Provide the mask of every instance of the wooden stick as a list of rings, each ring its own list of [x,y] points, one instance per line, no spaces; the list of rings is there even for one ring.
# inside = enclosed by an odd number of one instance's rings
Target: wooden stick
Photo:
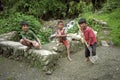
[[[82,34],[80,35],[83,39],[84,42],[87,47],[88,47],[87,41],[85,39],[82,31],[81,30],[81,26],[80,28],[77,22],[76,23],[80,33]]]

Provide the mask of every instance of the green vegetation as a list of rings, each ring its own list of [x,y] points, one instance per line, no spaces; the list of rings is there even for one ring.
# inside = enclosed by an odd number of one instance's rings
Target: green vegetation
[[[111,30],[110,34],[109,36],[105,36],[107,40],[108,38],[109,40],[109,37],[115,44],[116,45],[120,45],[120,14],[119,16],[120,10],[120,4],[119,6],[120,2],[117,0],[108,0],[108,2],[104,4],[104,7],[99,11],[98,11],[95,13],[94,14],[90,11],[89,10],[85,12],[78,17],[78,21],[81,17],[83,17],[87,19],[87,24],[93,28],[94,30],[98,31],[98,36],[102,35],[101,30],[103,29],[101,28],[102,26],[96,23],[94,23],[93,18],[97,18],[98,20],[102,20],[106,22],[107,22],[108,26]],[[76,24],[72,29],[71,28],[69,32],[72,33],[70,32],[74,33],[78,31]],[[111,37],[113,38],[111,39],[110,37]],[[100,41],[99,37],[98,38]]]
[[[119,16],[120,9],[118,8],[116,9],[115,9],[111,12],[109,14],[105,12],[98,15],[99,14],[91,14],[89,18],[92,19],[94,17],[100,20],[106,21],[107,22],[110,29],[111,29],[111,33],[109,37],[111,36],[112,37],[112,41],[116,44],[114,45],[120,45],[120,14]],[[84,17],[87,17],[85,16],[90,14],[85,14]],[[99,28],[99,27],[98,26],[98,28]],[[96,30],[96,29],[95,28],[95,30]],[[108,37],[107,36],[107,38],[108,38]]]
[[[0,34],[12,31],[17,31],[18,33],[19,34],[21,30],[22,30],[20,25],[21,21],[27,21],[29,24],[29,28],[36,33],[39,38],[41,39],[43,45],[44,44],[46,43],[49,42],[48,36],[49,37],[51,33],[51,30],[47,29],[44,29],[43,31],[43,27],[42,27],[40,22],[38,21],[39,20],[34,17],[35,16],[30,15],[26,15],[21,13],[16,12],[15,14],[12,14],[5,18],[3,17],[1,17],[0,22]]]
[[[46,20],[50,19],[51,18],[64,18],[69,17],[69,18],[74,16],[78,16],[79,14],[79,13],[83,12],[83,7],[85,4],[85,2],[77,0],[28,0],[30,1],[26,0],[4,0],[3,2],[6,9],[5,13],[9,13],[9,14],[13,13],[18,12],[29,15],[33,15],[38,18],[40,18]]]
[[[119,16],[120,8],[120,4],[119,0],[101,0],[104,2],[98,3],[100,2],[96,3],[98,6],[93,6],[93,4],[91,1],[81,0],[28,0],[3,0],[2,3],[4,8],[2,12],[0,12],[0,34],[16,30],[19,34],[20,29],[21,30],[19,25],[21,21],[26,20],[24,21],[28,21],[30,25],[30,29],[32,29],[42,41],[42,44],[48,43],[49,41],[48,37],[50,36],[51,32],[51,30],[50,29],[46,29],[42,27],[42,24],[40,20],[48,20],[52,18],[56,19],[73,18],[79,17],[76,19],[81,19],[79,18],[84,17],[87,19],[88,23],[91,27],[97,31],[98,31],[98,35],[100,35],[99,32],[101,32],[101,25],[98,24],[93,22],[92,20],[93,18],[97,18],[98,20],[102,20],[107,22],[111,30],[111,34],[112,40],[116,45],[120,45],[120,14]],[[68,31],[69,33],[73,32],[74,33],[78,31],[78,29],[76,25],[74,25],[74,27]],[[95,13],[92,13],[92,10],[96,8]],[[104,7],[99,7],[99,6],[103,6]],[[98,8],[100,9],[97,9]]]

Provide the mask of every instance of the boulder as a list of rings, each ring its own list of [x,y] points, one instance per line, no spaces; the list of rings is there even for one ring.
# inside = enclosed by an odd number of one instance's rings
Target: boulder
[[[102,46],[109,46],[107,42],[108,41],[102,40],[101,42]]]
[[[103,26],[104,27],[108,26],[107,22],[103,21],[104,20],[99,20],[95,18],[93,18],[93,22],[94,21]]]
[[[56,52],[61,56],[59,57],[65,57],[67,55],[67,51],[65,46],[62,44],[61,43],[58,47],[57,44],[57,42],[54,42],[44,45],[44,48],[49,50],[52,51],[52,50]],[[71,54],[73,54],[81,50],[81,49],[83,45],[80,41],[70,41],[70,50]]]
[[[26,61],[30,63],[31,65],[36,66],[39,68],[41,68],[45,71],[46,71],[51,74],[51,73],[54,69],[57,64],[57,60],[62,57],[66,57],[67,53],[66,47],[62,44],[58,46],[57,45],[56,46],[57,42],[52,42],[45,45],[44,44],[42,49],[33,49],[33,48],[29,50],[26,52],[23,50],[28,47],[26,46],[25,46],[18,42],[13,41],[9,41],[14,39],[11,38],[13,38],[18,34],[15,32],[10,32],[12,33],[8,33],[6,34],[0,35],[0,55],[2,55],[9,58],[13,57],[11,58],[13,59],[22,61]],[[77,40],[71,40],[70,43],[70,50],[71,54],[73,54],[81,50],[82,46],[82,44],[79,39]]]
[[[20,59],[21,61],[21,58],[25,61],[29,62],[31,65],[36,66],[43,69],[45,71],[50,71],[54,70],[55,65],[57,64],[57,60],[62,57],[66,57],[67,53],[65,46],[61,44],[60,46],[56,46],[56,43],[50,43],[46,45],[43,46],[43,49],[39,50],[33,49],[28,50],[30,51],[24,52],[25,47],[26,49],[27,47],[23,45],[18,42],[10,41],[4,40],[6,41],[0,41],[0,55],[2,55],[6,57],[12,57],[10,56],[14,57],[12,59],[18,60]],[[72,54],[76,53],[76,52],[81,50],[81,43],[78,41],[72,41],[71,43],[70,41],[71,48],[71,52]],[[56,50],[54,48],[55,46]]]
[[[19,40],[19,36],[17,32],[18,31],[14,31],[0,35],[0,40],[5,40],[18,41]]]
[[[26,59],[32,64],[36,66],[41,67],[41,65],[43,69],[44,66],[47,66],[47,69],[46,70],[50,69],[48,68],[54,65],[55,63],[53,62],[57,61],[59,55],[55,52],[54,51],[44,50],[45,49],[39,50],[31,49],[27,52],[24,52],[24,49],[27,48],[27,47],[23,45],[18,42],[10,41],[0,41],[0,51],[1,53],[0,54],[6,56],[7,57],[12,56],[16,58],[23,57]]]

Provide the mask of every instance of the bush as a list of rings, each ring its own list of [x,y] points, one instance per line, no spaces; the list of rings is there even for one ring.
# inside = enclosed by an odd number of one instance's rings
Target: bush
[[[29,27],[32,31],[36,33],[37,35],[41,40],[43,44],[49,42],[48,36],[49,38],[51,31],[52,30],[45,29],[44,31],[43,29],[40,22],[33,16],[31,15],[27,15],[19,13],[15,13],[14,16],[12,13],[9,17],[8,15],[8,18],[6,18],[0,19],[0,23],[1,21],[0,26],[0,34],[12,31],[17,31],[18,33],[19,34],[21,30],[21,29],[20,25],[21,21],[27,21],[29,23]]]
[[[103,10],[104,12],[111,13],[111,11],[113,11],[115,9],[120,8],[120,1],[118,0],[107,0],[107,1],[104,5]]]
[[[68,17],[71,18],[78,16],[80,13],[85,12],[89,10],[90,10],[92,5],[88,6],[88,4],[86,7],[86,3],[84,1],[80,0],[66,0],[68,1],[64,0],[11,0],[13,1],[9,0],[4,0],[2,1],[5,7],[5,13],[10,14],[8,13],[13,13],[14,15],[14,12],[21,12],[21,13],[29,15],[30,13],[30,15],[34,15],[34,16],[45,20],[49,20],[51,18],[59,19]]]
[[[119,13],[120,9],[116,9],[115,11],[114,9],[114,12],[110,14],[109,21],[109,26],[110,26],[112,30],[111,33],[112,39],[116,45],[120,45],[120,19],[119,21],[120,17]]]
[[[68,30],[68,33],[77,33],[79,29],[78,28],[77,24],[74,24],[74,26]]]

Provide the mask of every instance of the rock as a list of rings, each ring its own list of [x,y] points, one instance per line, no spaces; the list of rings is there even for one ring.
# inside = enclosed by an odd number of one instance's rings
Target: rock
[[[109,46],[107,42],[104,40],[101,41],[102,46]]]
[[[52,43],[49,43],[45,45],[43,45],[43,49],[39,50],[35,49],[31,49],[26,52],[24,52],[24,49],[28,47],[26,46],[25,46],[18,42],[13,41],[9,41],[9,39],[12,40],[8,37],[7,39],[7,37],[3,38],[5,37],[0,37],[0,55],[2,55],[6,57],[10,58],[11,55],[13,57],[11,58],[17,60],[21,59],[25,59],[21,61],[25,61],[24,60],[28,62],[34,66],[36,66],[43,69],[43,70],[48,71],[48,74],[50,74],[52,73],[47,70],[51,70],[50,71],[54,70],[55,65],[57,64],[57,60],[61,57],[66,57],[67,53],[66,48],[62,43],[60,46],[56,46],[56,42]],[[71,50],[70,48],[71,55],[72,54],[76,53],[76,52],[81,50],[82,43],[79,41],[72,41],[71,40],[70,45]],[[6,40],[1,40],[1,38],[4,39]]]
[[[75,40],[79,40],[77,41],[81,40],[81,36],[79,34],[75,33],[71,33],[67,34],[68,37],[66,38],[70,41]]]
[[[71,54],[73,54],[81,50],[81,49],[83,45],[80,41],[71,41],[70,44],[70,50]],[[56,43],[51,49],[58,53],[62,56],[63,56],[63,57],[67,55],[67,51],[65,46],[62,44],[61,44],[58,46],[56,46]]]
[[[65,46],[62,43],[60,46],[56,46],[56,43],[50,43],[46,45],[43,46],[43,49],[39,50],[31,49],[27,52],[24,52],[24,49],[27,48],[27,47],[18,42],[10,41],[0,41],[0,49],[2,53],[1,52],[1,56],[3,53],[5,57],[7,55],[8,57],[12,56],[15,58],[12,58],[18,60],[22,57],[28,61],[29,62],[36,66],[40,66],[41,64],[42,68],[46,68],[44,67],[45,65],[47,69],[43,69],[45,70],[48,70],[55,67],[56,64],[58,59],[62,56],[62,57],[66,57],[67,53]],[[70,45],[71,49],[71,53],[73,54],[82,49],[81,48],[82,45],[80,41],[71,41],[70,43],[71,47]],[[56,50],[53,50],[53,47],[56,47]]]
[[[71,33],[67,34],[68,37],[66,38],[70,41],[74,40],[81,41],[83,43],[84,43],[82,35],[83,35],[83,34],[79,32],[80,33]],[[93,29],[93,31],[95,35],[96,37],[97,35],[97,31],[94,31]]]
[[[93,22],[94,21],[103,26],[104,28],[104,26],[108,26],[107,22],[102,21],[104,20],[99,20],[95,18],[93,18]]]
[[[120,68],[116,68],[116,71],[120,70],[118,69]]]
[[[108,44],[112,46],[115,44],[111,41],[110,40]]]
[[[52,29],[52,32],[55,33],[57,29],[57,23],[59,20],[60,19],[56,20],[44,21],[43,24],[44,27]],[[67,23],[68,23],[72,20],[68,19],[65,19],[67,20],[63,20],[63,21],[66,27]],[[49,25],[48,26],[48,24],[49,24]]]
[[[14,31],[0,35],[0,40],[7,40],[18,41],[19,39],[19,37],[17,31]]]
[[[52,73],[52,71],[48,71],[47,70],[46,75],[51,75]]]
[[[52,63],[54,66],[54,61],[57,61],[59,54],[58,54],[55,52],[47,50],[41,49],[43,50],[39,50],[31,49],[27,52],[25,52],[22,50],[26,48],[27,47],[23,45],[18,42],[10,41],[1,41],[0,44],[0,50],[2,50],[2,51],[1,55],[2,53],[5,57],[7,55],[16,57],[17,58],[14,58],[18,60],[21,56],[28,60],[28,61],[33,63],[34,65],[41,66],[39,65],[43,66],[47,66],[47,68],[49,68],[49,64],[51,68]]]

